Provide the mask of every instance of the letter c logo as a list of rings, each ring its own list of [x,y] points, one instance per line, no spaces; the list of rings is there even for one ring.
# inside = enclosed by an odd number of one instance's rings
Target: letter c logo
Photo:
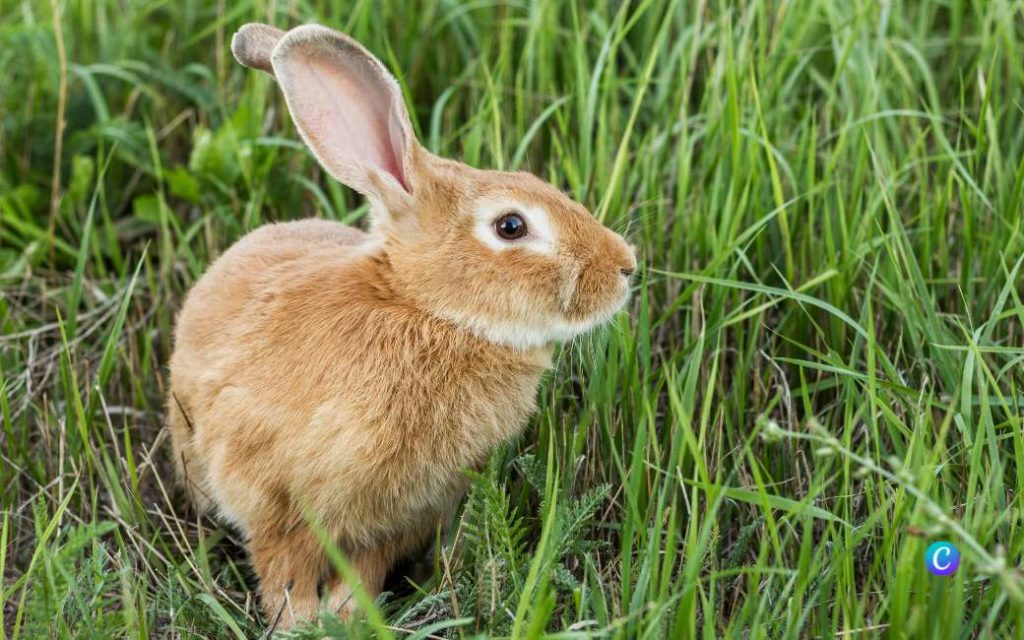
[[[926,568],[933,574],[939,576],[948,576],[953,574],[958,570],[960,555],[957,549],[951,542],[941,541],[930,544],[925,553],[925,560]]]

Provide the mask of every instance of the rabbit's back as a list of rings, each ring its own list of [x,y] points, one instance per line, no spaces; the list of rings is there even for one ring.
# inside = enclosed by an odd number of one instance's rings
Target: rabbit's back
[[[190,292],[177,319],[174,355],[171,362],[172,369],[194,369],[187,360],[194,355],[208,361],[219,357],[237,353],[238,342],[253,331],[252,323],[259,318],[267,300],[302,272],[309,271],[309,264],[318,264],[320,256],[334,260],[358,253],[361,247],[367,244],[369,236],[360,230],[340,223],[314,219],[262,226],[246,235],[215,261]]]

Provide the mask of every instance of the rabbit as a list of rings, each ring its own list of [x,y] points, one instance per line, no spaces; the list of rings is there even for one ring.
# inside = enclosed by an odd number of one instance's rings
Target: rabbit
[[[370,199],[369,231],[316,219],[265,225],[247,234],[217,259],[189,292],[176,320],[167,409],[177,472],[197,509],[214,513],[242,533],[257,580],[265,617],[286,629],[325,610],[347,617],[356,610],[350,585],[333,573],[312,522],[317,522],[348,559],[369,597],[377,597],[387,572],[397,562],[425,549],[439,527],[451,519],[468,486],[466,469],[482,467],[493,447],[520,434],[534,410],[541,377],[552,365],[553,347],[605,322],[624,307],[637,264],[634,248],[555,187],[528,173],[481,170],[430,153],[416,139],[398,83],[381,62],[352,38],[320,25],[304,25],[285,32],[266,25],[246,24],[233,36],[231,49],[239,64],[270,73],[280,85],[297,130],[329,175]]]

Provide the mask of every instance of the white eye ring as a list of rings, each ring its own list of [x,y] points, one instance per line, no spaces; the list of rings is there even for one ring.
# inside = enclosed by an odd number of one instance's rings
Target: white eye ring
[[[476,203],[473,215],[475,220],[473,234],[478,241],[486,247],[497,252],[513,249],[523,249],[546,255],[555,255],[557,251],[557,234],[549,213],[545,209],[509,198],[483,198]],[[499,235],[498,222],[511,213],[517,215],[524,224],[526,231],[521,237],[507,239]]]

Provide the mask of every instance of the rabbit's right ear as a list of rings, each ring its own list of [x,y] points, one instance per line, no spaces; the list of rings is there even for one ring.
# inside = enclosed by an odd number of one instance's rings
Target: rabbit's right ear
[[[340,33],[318,25],[305,25],[287,32],[274,49],[271,58],[274,73],[285,95],[289,110],[300,133],[323,167],[336,179],[362,193],[383,202],[394,202],[396,197],[406,202],[414,187],[413,162],[418,147],[398,83],[381,62],[357,42]]]

